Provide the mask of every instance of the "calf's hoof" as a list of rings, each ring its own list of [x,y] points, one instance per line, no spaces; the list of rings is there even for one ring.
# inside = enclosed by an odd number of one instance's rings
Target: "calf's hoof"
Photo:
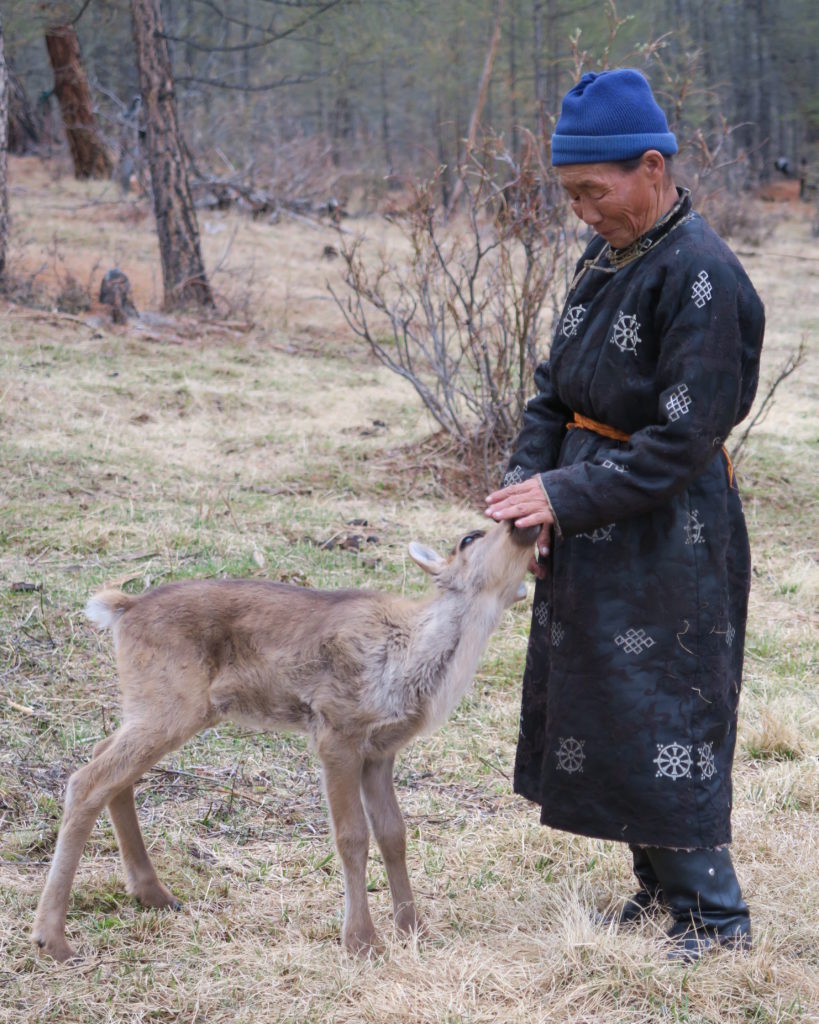
[[[157,880],[142,885],[129,887],[132,895],[145,907],[162,909],[167,908],[177,911],[181,909],[182,904],[168,888],[159,881]]]
[[[76,952],[61,934],[48,936],[43,930],[35,928],[32,936],[41,952],[51,957],[58,962],[62,963],[80,958]]]
[[[423,937],[428,934],[429,929],[424,920],[420,917],[413,903],[400,907],[394,918],[396,931],[401,935],[406,937],[415,936],[419,938]]]
[[[377,933],[373,930],[354,933],[344,933],[342,937],[343,944],[348,953],[361,957],[377,957],[384,953],[385,947],[378,939]]]

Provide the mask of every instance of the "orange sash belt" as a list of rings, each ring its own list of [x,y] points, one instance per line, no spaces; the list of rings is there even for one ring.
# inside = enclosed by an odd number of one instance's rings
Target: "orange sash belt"
[[[586,429],[605,437],[620,441],[628,441],[632,435],[618,429],[574,412],[572,421],[567,422],[566,426],[567,430],[579,428]],[[721,448],[726,460],[729,487],[734,487],[734,471],[732,461],[727,449],[724,444]]]

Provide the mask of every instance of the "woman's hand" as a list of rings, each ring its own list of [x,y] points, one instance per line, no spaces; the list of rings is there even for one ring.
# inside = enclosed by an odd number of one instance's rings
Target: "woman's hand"
[[[553,513],[539,478],[536,476],[521,483],[512,485],[492,493],[486,498],[487,506],[485,515],[497,521],[513,519],[516,527],[524,528],[535,525],[543,526],[536,542],[539,557],[544,557],[549,554],[550,530],[554,520]],[[545,567],[533,556],[528,568],[539,578],[544,578],[546,573]]]

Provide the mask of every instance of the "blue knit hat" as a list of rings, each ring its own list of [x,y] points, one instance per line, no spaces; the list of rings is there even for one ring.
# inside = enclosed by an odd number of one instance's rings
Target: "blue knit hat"
[[[672,155],[678,151],[676,137],[669,129],[665,114],[656,103],[647,79],[636,69],[622,68],[597,73],[587,72],[564,97],[560,116],[552,136],[552,162],[554,166],[627,160],[641,155],[653,148],[664,155]]]

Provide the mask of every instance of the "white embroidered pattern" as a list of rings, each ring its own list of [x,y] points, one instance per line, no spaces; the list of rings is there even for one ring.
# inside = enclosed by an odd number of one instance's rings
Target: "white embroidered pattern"
[[[707,271],[701,270],[697,278],[692,286],[692,299],[698,308],[703,308],[712,297],[712,286]]]
[[[567,338],[571,338],[576,335],[583,318],[586,311],[586,307],[582,305],[576,305],[569,308],[563,319],[561,328],[563,335]]]
[[[736,630],[734,626],[729,622],[727,628],[725,636],[726,640],[726,644],[730,647],[733,643],[736,634]]]
[[[696,766],[700,769],[701,775],[701,780],[709,780],[717,773],[714,756],[711,743],[704,743],[697,748],[699,759]]]
[[[630,352],[636,354],[637,345],[642,341],[638,333],[641,326],[636,316],[627,314],[620,310],[617,320],[613,326],[610,342],[623,352]]]
[[[646,633],[644,629],[639,629],[629,628],[625,634],[620,634],[615,637],[614,641],[617,646],[622,647],[623,651],[628,654],[640,654],[643,650],[648,649],[654,645],[656,641]]]
[[[703,535],[704,523],[700,520],[698,510],[696,508],[687,514],[687,519],[684,528],[686,536],[686,545],[690,545],[704,543],[705,539]]]
[[[669,414],[669,420],[674,422],[688,413],[689,409],[692,404],[692,400],[688,393],[688,386],[682,383],[677,390],[672,392],[665,404]]]
[[[540,626],[544,628],[546,627],[549,617],[549,605],[544,601],[540,601],[534,608],[534,616]]]
[[[623,464],[614,462],[608,458],[603,461],[602,468],[613,469],[618,472],[627,472],[627,467]]]
[[[523,482],[525,474],[521,466],[518,465],[504,475],[502,482],[502,487],[506,487]]]
[[[551,627],[551,643],[554,648],[558,647],[565,635],[565,630],[561,623],[553,620]]]
[[[591,540],[593,544],[604,541],[611,541],[611,536],[614,530],[616,524],[612,523],[605,527],[598,528],[593,531],[578,534],[578,538],[583,538]]]
[[[690,778],[692,765],[691,746],[685,746],[675,742],[667,745],[657,744],[658,755],[653,761],[657,766],[656,777],[664,776],[675,780],[681,778]]]
[[[584,742],[573,737],[565,738],[560,737],[559,746],[556,752],[558,770],[566,771],[571,774],[583,771],[583,762],[586,756],[583,751]]]

